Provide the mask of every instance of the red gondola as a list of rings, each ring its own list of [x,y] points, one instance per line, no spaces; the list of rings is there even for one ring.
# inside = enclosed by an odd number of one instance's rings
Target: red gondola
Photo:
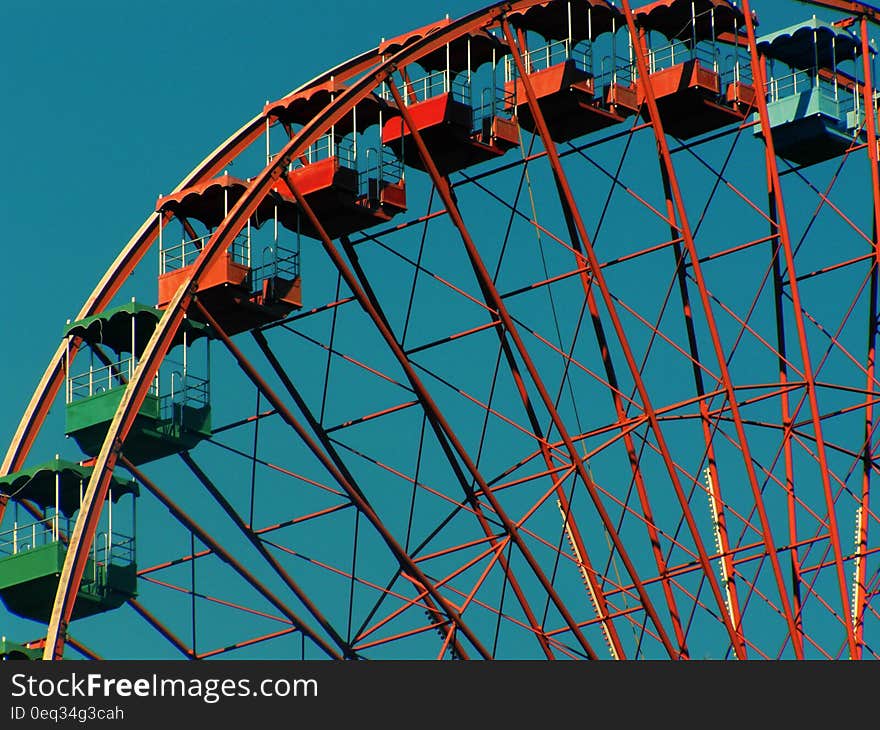
[[[626,24],[619,10],[605,0],[544,0],[510,14],[510,20],[524,42],[527,30],[537,33],[547,41],[544,45],[528,49],[523,55],[523,60],[541,112],[555,141],[563,142],[621,122],[638,111],[638,100],[629,62],[618,57],[616,46],[616,31]],[[520,126],[532,132],[536,131],[536,124],[521,80],[513,71],[512,58],[506,58],[505,91],[513,101]],[[600,61],[600,73],[597,77],[594,40],[610,33],[611,54]]]
[[[418,62],[426,70],[426,76],[412,80],[404,69],[404,82],[400,92],[415,127],[441,173],[449,173],[498,157],[519,144],[519,131],[515,121],[503,112],[507,106],[494,88],[486,89],[475,103],[472,72],[485,63],[492,62],[493,72],[505,50],[504,45],[494,36],[484,31],[462,35],[438,50],[421,57]],[[426,165],[419,152],[411,131],[399,116],[385,122],[382,131],[382,139],[406,165],[425,171]],[[382,43],[378,51],[385,57],[392,55],[407,45],[449,24],[447,19]]]
[[[750,79],[748,59],[740,59],[738,43],[734,43],[732,54],[724,61],[718,43],[719,36],[726,34],[736,39],[745,22],[742,11],[728,0],[658,0],[633,11],[641,33],[647,38],[650,78],[664,130],[669,134],[685,139],[743,121],[753,108],[755,91]],[[651,48],[651,32],[659,34],[666,44]],[[644,101],[644,80],[639,80],[639,100]]]

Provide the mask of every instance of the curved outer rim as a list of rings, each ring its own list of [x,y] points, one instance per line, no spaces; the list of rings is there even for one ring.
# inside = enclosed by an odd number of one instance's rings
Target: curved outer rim
[[[46,640],[44,659],[60,658],[63,651],[64,636],[85,566],[89,546],[97,526],[102,500],[124,439],[145,396],[149,384],[170,346],[170,340],[189,306],[199,278],[208,265],[226,248],[290,161],[318,138],[323,131],[343,117],[346,112],[386,79],[401,64],[406,64],[444,45],[459,35],[490,24],[512,7],[529,5],[528,0],[517,3],[498,3],[455,21],[438,33],[411,44],[354,83],[303,128],[256,178],[206,245],[187,280],[182,283],[166,309],[166,313],[155,330],[123,395],[104,442],[95,462],[93,475],[86,490],[74,529],[70,536],[67,554],[60,578]],[[263,119],[256,117],[255,126]]]
[[[169,347],[171,338],[189,306],[199,276],[244,224],[245,220],[290,159],[308,146],[328,127],[395,70],[466,32],[495,23],[507,12],[534,4],[535,0],[500,2],[465,16],[436,33],[405,47],[387,61],[379,56],[377,49],[365,52],[304,84],[289,94],[298,93],[335,75],[341,80],[369,71],[301,130],[267,168],[253,180],[252,185],[211,239],[189,277],[174,296],[144,353],[142,360],[123,397],[98,457],[70,543],[50,622],[44,658],[59,658],[65,641],[61,625],[66,626],[84,566],[86,551],[100,515],[101,495],[106,491],[119,450],[150,381]],[[63,380],[65,347],[62,341],[49,363],[24,413],[0,468],[0,475],[15,471],[24,461]],[[152,213],[122,250],[98,283],[78,314],[78,319],[100,312],[118,291],[127,276],[141,260],[154,241],[158,231],[158,217]],[[209,155],[175,188],[174,192],[210,178],[262,133],[266,116],[262,112],[245,124]],[[880,19],[880,10],[864,3],[829,0],[804,0],[811,4],[862,15],[876,22]],[[0,518],[6,506],[0,503]]]
[[[20,469],[58,391],[62,381],[65,350],[65,344],[62,338],[26,408],[0,467],[0,477]],[[152,213],[123,248],[104,274],[82,306],[75,320],[80,320],[102,311],[117,293],[130,272],[135,268],[154,242],[158,234],[157,215]],[[262,133],[266,115],[261,113],[246,123],[213,151],[187,176],[173,189],[172,194],[216,176],[240,150],[253,142]],[[375,63],[377,49],[363,53],[318,76],[287,94],[287,96],[325,82],[331,75],[343,80]],[[0,520],[6,505],[0,504]],[[71,348],[71,359],[75,356],[76,348]]]
[[[64,358],[64,340],[52,356],[25,410],[0,467],[0,476],[13,472],[21,467],[53,401],[60,387]],[[83,305],[76,319],[81,319],[101,311],[118,291],[127,275],[139,262],[157,237],[156,216],[152,213],[125,246],[107,270]],[[173,193],[208,179],[222,169],[241,147],[249,145],[261,132],[267,114],[261,113],[245,124],[203,160],[172,192]],[[365,70],[381,60],[378,47],[360,54],[303,84],[282,97],[290,96],[326,82],[332,77],[343,81]],[[880,9],[866,3],[846,0],[799,0],[807,4],[858,14],[880,25]],[[515,3],[498,3],[480,12],[490,13],[506,5],[513,9],[526,9],[532,5],[541,4],[547,0],[525,0]],[[0,502],[0,520],[3,515],[6,503]],[[76,349],[72,348],[71,357],[75,356]]]

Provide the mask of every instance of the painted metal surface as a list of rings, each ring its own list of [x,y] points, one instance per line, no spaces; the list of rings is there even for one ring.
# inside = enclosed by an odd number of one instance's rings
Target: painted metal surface
[[[826,160],[867,148],[872,170],[873,236],[825,192],[819,206],[834,210],[870,247],[870,253],[799,275],[777,156],[807,164],[788,153],[776,130],[796,117],[828,113],[818,97],[790,114],[760,94],[730,93],[682,66],[651,73],[644,33],[649,21],[685,7],[671,0],[635,10],[624,0],[622,15],[634,43],[643,124],[605,116],[606,124],[560,132],[557,113],[541,99],[572,91],[579,80],[555,79],[547,86],[524,65],[524,26],[558,23],[569,3],[500,3],[456,21],[444,21],[396,38],[347,66],[351,77],[330,81],[326,76],[265,111],[188,179],[202,194],[214,186],[213,176],[268,124],[286,125],[288,138],[257,176],[239,184],[233,203],[217,218],[196,261],[180,271],[161,297],[165,313],[139,347],[140,364],[101,415],[101,433],[87,451],[94,459],[80,514],[65,550],[43,655],[58,658],[77,607],[101,509],[117,469],[123,464],[207,546],[201,556],[219,556],[282,615],[287,627],[234,641],[229,652],[300,633],[329,657],[355,657],[432,634],[440,657],[494,656],[496,650],[475,607],[520,630],[542,656],[597,656],[603,642],[614,659],[653,653],[682,659],[704,650],[694,620],[733,656],[865,656],[876,581],[871,571],[872,506],[877,270],[869,274],[868,354],[854,412],[864,414],[864,445],[838,443],[832,421],[837,414],[819,392],[844,388],[821,379],[826,358],[808,336],[813,324],[800,282],[874,260],[880,215],[874,114],[848,120],[858,134]],[[255,428],[279,415],[293,439],[323,466],[342,502],[301,517],[304,522],[349,509],[356,515],[351,566],[325,564],[322,568],[351,582],[351,601],[366,582],[381,595],[360,630],[344,630],[265,546],[277,525],[257,529],[234,509],[221,487],[186,454],[187,466],[308,613],[299,617],[142,473],[131,456],[152,380],[189,316],[209,323],[259,394],[256,413],[235,423]],[[338,280],[337,292],[282,312],[229,326],[207,291],[242,284],[223,269],[228,246],[273,195],[302,217]],[[340,436],[355,425],[383,423],[414,410],[423,415],[417,465],[428,433],[460,493],[455,496],[374,456],[375,469],[405,477],[470,520],[467,539],[448,528],[450,544],[425,554],[400,538],[352,466],[357,450]],[[331,128],[376,103],[382,85],[390,87],[386,143],[409,137],[397,152],[408,166],[428,173],[431,194],[443,207],[399,224],[390,219],[413,204],[408,189],[386,216],[346,226],[338,221],[339,160],[292,172],[289,166]],[[327,351],[323,390],[330,386],[336,321],[356,306],[388,355],[381,366],[349,353],[344,362],[407,391],[397,402],[376,404],[334,426],[327,423],[273,343],[317,315],[332,319],[329,343],[312,342]],[[595,246],[573,169],[593,148],[653,132],[659,166],[658,201],[620,183],[623,164],[606,172],[613,185],[666,226],[669,238],[617,256]],[[705,254],[678,168],[678,156],[701,159],[701,146],[736,138],[752,125],[766,143],[767,201],[736,188],[721,169],[716,182],[763,216],[770,235],[739,237],[728,249]],[[522,411],[511,412],[454,385],[486,418],[511,425],[533,450],[491,480],[474,452],[465,429],[432,387],[436,374],[421,358],[447,344],[482,336],[498,339],[493,392],[503,371]],[[517,68],[515,108],[540,151],[520,146],[519,128],[499,126],[474,137],[469,110],[458,122],[451,92],[414,103],[394,85],[410,63],[471,69],[473,47],[509,56]],[[563,273],[535,274],[515,291],[502,288],[461,195],[475,187],[494,197],[541,238],[565,249],[574,268]],[[400,333],[400,302],[390,303],[359,254],[377,245],[477,308],[488,322],[452,321],[449,332],[415,348],[406,344],[409,308]],[[595,362],[579,360],[514,306],[522,292],[557,291],[567,281],[577,286],[576,307],[591,321],[598,353]],[[770,251],[769,288],[754,303],[769,303],[779,331],[771,332],[725,304],[707,270],[714,260],[754,250]],[[384,244],[387,233],[427,225],[444,218],[461,241],[472,280],[431,273],[422,257]],[[604,384],[613,418],[584,427],[561,405],[545,354],[549,347],[566,365]],[[662,310],[644,313],[620,296],[616,268],[665,250],[675,266]],[[557,230],[519,201],[492,190],[492,175],[522,169],[519,191],[530,186],[528,166],[548,163],[562,213]],[[640,354],[642,328],[693,367],[690,395],[670,398],[649,375]],[[53,360],[9,449],[4,470],[21,465],[63,374],[64,360]],[[98,315],[159,231],[153,217],[100,285],[82,317]],[[779,356],[778,382],[744,382],[730,359],[745,333]],[[371,580],[356,561],[360,519],[374,529],[398,568],[386,588]],[[850,517],[834,464],[843,452],[861,467],[855,552],[844,547],[837,515]],[[254,328],[257,345],[305,418],[306,427],[229,337]],[[704,89],[729,116],[693,129],[675,125],[701,112],[686,107],[682,86]],[[620,450],[617,476],[631,483],[626,497],[593,476],[589,460]],[[184,656],[217,656],[228,649],[199,650],[168,630],[145,606],[131,602],[140,616]],[[742,10],[755,87],[766,79],[749,5]],[[836,649],[816,632],[815,605],[825,610],[840,642]],[[663,315],[672,300],[681,309],[682,335],[671,335]],[[516,611],[483,592],[494,580],[510,590]],[[510,509],[520,486],[542,483],[544,494]],[[697,439],[684,448],[675,433],[682,418],[696,425]],[[759,430],[773,432],[778,454],[768,469]],[[549,499],[557,536],[536,528]],[[874,106],[868,63],[860,90],[864,109]],[[574,576],[588,588],[583,607],[574,601],[568,582]],[[799,483],[810,470],[819,498],[807,497]],[[758,614],[779,629],[770,640],[756,627]],[[869,6],[861,6],[860,39],[866,49]],[[711,133],[693,144],[673,148],[667,134],[686,139]],[[594,90],[571,112],[596,110]],[[732,345],[724,322],[731,317],[742,329]],[[160,581],[158,565],[141,569],[142,580]],[[586,132],[603,137],[556,149]],[[71,332],[74,355],[89,327]],[[779,409],[752,416],[761,400]],[[533,462],[538,475],[523,477],[522,466]],[[515,164],[499,159],[518,147]],[[186,594],[196,602],[195,573]],[[781,495],[788,515],[782,520],[777,501]],[[849,348],[837,334],[830,347]],[[804,528],[815,517],[814,535]]]

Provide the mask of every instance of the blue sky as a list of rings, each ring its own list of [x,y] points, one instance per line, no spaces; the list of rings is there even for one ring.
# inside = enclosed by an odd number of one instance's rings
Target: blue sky
[[[277,98],[331,66],[377,44],[381,37],[390,37],[445,15],[459,16],[479,6],[464,0],[452,0],[444,4],[362,0],[328,0],[319,4],[300,2],[170,1],[118,3],[95,0],[74,4],[40,0],[4,3],[0,9],[4,30],[0,83],[10,111],[0,122],[7,144],[0,210],[11,274],[7,279],[7,315],[1,327],[7,347],[0,380],[0,443],[8,439],[67,318],[74,316],[104,270],[153,208],[158,195],[168,192],[212,149],[263,107],[265,100]],[[793,17],[801,5],[789,2],[785,21],[776,2],[754,3],[765,27],[778,27]],[[805,18],[813,11],[804,5]]]

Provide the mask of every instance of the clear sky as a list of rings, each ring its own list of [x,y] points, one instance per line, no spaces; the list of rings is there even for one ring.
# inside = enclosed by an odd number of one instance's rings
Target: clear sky
[[[6,345],[0,372],[0,444],[7,442],[68,317],[74,317],[101,274],[153,208],[158,195],[169,192],[207,154],[264,105],[326,69],[390,37],[448,14],[458,17],[480,5],[462,0],[443,3],[360,0],[327,0],[321,3],[217,0],[111,2],[94,0],[78,3],[12,0],[0,6],[4,32],[0,81],[9,112],[0,121],[6,143],[0,212],[8,258],[7,315],[0,325]],[[789,23],[800,4],[771,2],[753,3],[766,29]],[[814,10],[803,4],[803,18]]]
[[[74,317],[106,268],[154,208],[157,196],[169,191],[212,150],[264,106],[328,68],[388,38],[447,14],[458,16],[478,7],[468,0],[449,0],[443,3],[363,0],[281,1],[259,0],[134,0],[125,3],[97,0],[78,2],[8,0],[0,3],[0,92],[4,101],[0,127],[5,142],[0,190],[0,221],[5,258],[5,309],[0,326],[0,447],[6,446],[68,319]],[[814,10],[800,3],[754,0],[764,31],[787,25],[813,14]],[[0,630],[8,617],[0,610]]]

